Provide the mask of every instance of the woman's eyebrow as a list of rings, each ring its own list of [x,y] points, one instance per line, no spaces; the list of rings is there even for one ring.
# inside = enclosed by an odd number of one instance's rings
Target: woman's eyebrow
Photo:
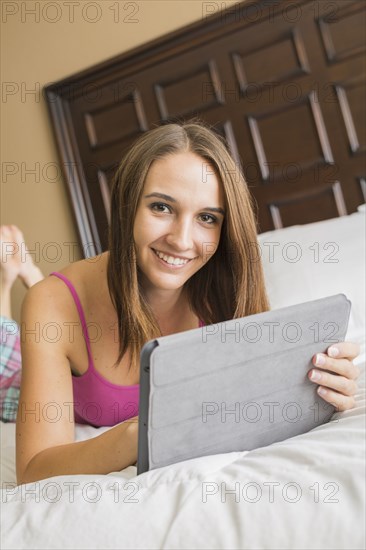
[[[169,201],[173,203],[177,203],[178,201],[172,197],[162,193],[154,192],[144,196],[147,200],[147,198],[156,197]],[[221,214],[223,216],[225,215],[225,211],[222,208],[218,207],[205,207],[201,209]]]

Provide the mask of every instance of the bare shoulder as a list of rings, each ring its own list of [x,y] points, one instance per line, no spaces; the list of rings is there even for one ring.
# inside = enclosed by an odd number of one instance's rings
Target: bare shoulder
[[[106,252],[93,258],[86,259],[75,262],[56,272],[69,280],[76,289],[78,294],[82,294],[86,299],[91,292],[95,293],[95,289],[100,287],[101,283],[106,277],[108,253]],[[27,306],[30,303],[39,303],[40,306],[46,303],[50,306],[58,308],[60,312],[67,311],[68,304],[73,302],[67,299],[71,297],[70,291],[64,281],[58,277],[50,274],[41,281],[31,287],[27,293],[23,305]]]
[[[28,291],[22,304],[21,313],[22,322],[38,322],[42,324],[54,322],[55,323],[73,322],[78,320],[75,304],[72,296],[70,290],[63,280],[56,276],[49,276],[31,287]],[[102,288],[102,281],[105,276],[102,267],[107,264],[105,256],[93,262],[89,260],[83,260],[73,263],[58,272],[65,276],[72,284],[83,303],[87,305],[95,294],[95,288]]]
[[[49,276],[32,286],[27,292],[22,304],[22,317],[31,309],[34,316],[40,317],[45,310],[45,305],[48,311],[55,313],[57,309],[60,313],[65,307],[64,293],[62,292],[62,288],[57,281],[56,277],[51,277]]]
[[[106,271],[109,254],[107,251],[94,257],[77,261],[70,264],[58,272],[66,277],[73,282],[82,282],[86,284],[90,282],[95,282],[95,278],[97,278],[100,273]],[[49,277],[55,279],[57,277]]]
[[[75,262],[58,272],[67,277],[71,282],[76,284],[86,290],[91,285],[95,292],[95,284],[99,283],[101,278],[106,276],[107,265],[109,253],[105,252],[100,255]],[[50,278],[56,278],[55,276]]]

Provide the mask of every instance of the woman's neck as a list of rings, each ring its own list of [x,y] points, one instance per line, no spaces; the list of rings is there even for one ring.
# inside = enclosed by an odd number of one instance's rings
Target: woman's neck
[[[157,320],[170,319],[180,314],[184,310],[186,309],[188,301],[185,293],[182,289],[176,290],[162,290],[157,289],[145,293],[145,296]]]

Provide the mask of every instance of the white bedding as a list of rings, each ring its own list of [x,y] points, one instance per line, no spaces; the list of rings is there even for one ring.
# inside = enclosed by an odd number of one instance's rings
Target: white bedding
[[[14,424],[1,424],[2,474],[1,548],[29,548],[97,548],[152,549],[159,548],[182,549],[205,548],[224,549],[365,549],[365,263],[365,204],[358,213],[339,219],[288,228],[259,236],[262,250],[270,250],[264,243],[275,242],[273,262],[264,254],[265,273],[272,307],[276,308],[342,292],[352,300],[351,320],[347,339],[362,343],[362,352],[357,362],[362,371],[355,409],[333,415],[331,422],[308,433],[270,446],[245,453],[238,452],[195,459],[137,476],[135,466],[104,476],[60,476],[16,488],[14,465]],[[78,440],[99,435],[102,429],[76,425],[76,436]],[[336,243],[338,249],[333,262],[324,261],[325,255],[336,249],[325,248],[326,243]],[[303,252],[300,260],[293,263],[289,254],[300,249],[288,243],[296,243]],[[316,241],[323,254],[317,263],[313,255]]]

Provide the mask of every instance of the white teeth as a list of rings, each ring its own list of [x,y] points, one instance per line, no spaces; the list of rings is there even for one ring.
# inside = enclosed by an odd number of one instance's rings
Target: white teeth
[[[189,260],[182,259],[178,258],[174,258],[170,256],[168,256],[160,252],[155,250],[156,255],[160,258],[164,260],[166,262],[172,265],[183,265],[187,263],[188,263]]]

